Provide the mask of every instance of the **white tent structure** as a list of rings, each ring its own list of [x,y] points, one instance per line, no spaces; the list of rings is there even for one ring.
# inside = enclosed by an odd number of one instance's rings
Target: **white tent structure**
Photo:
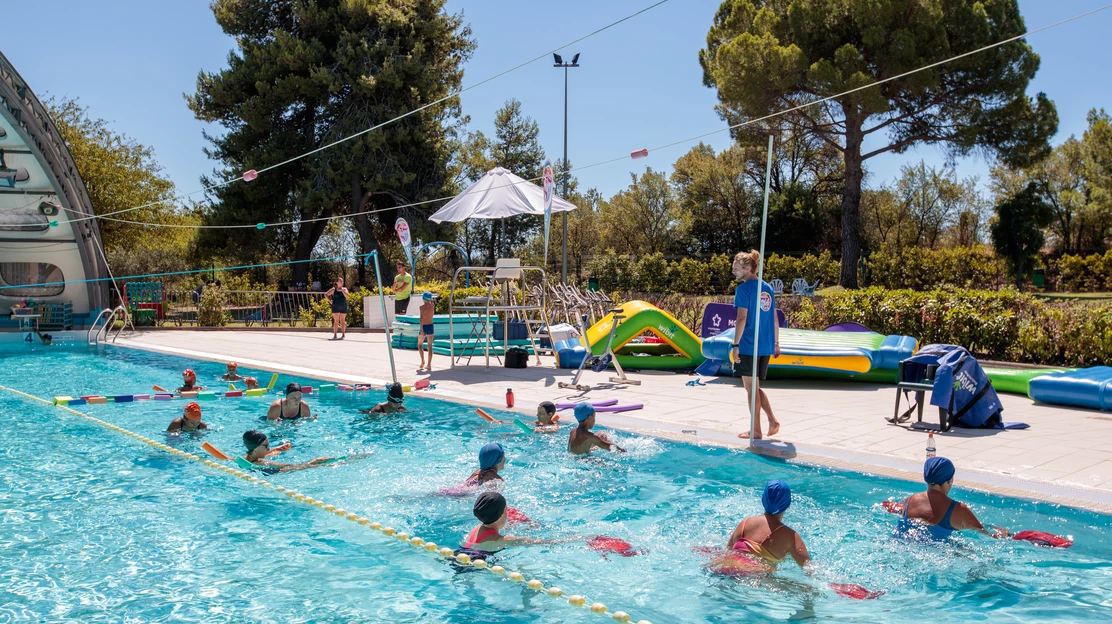
[[[500,219],[517,215],[544,215],[544,194],[542,188],[525,180],[504,168],[496,167],[455,197],[429,218],[434,223],[451,222],[461,222],[471,218],[484,219]],[[553,197],[552,213],[574,210],[576,206],[558,197]]]

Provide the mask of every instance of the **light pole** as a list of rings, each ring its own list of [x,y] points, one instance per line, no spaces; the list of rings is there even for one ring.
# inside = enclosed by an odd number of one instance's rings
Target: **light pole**
[[[562,196],[566,201],[568,193],[568,164],[567,141],[567,127],[568,77],[567,68],[572,67],[579,67],[578,60],[580,54],[576,52],[570,63],[564,63],[562,57],[554,52],[554,67],[565,68],[564,111],[564,135],[562,175],[563,179],[563,187]],[[567,212],[563,211],[561,215],[562,221],[562,259],[561,282],[566,284],[567,280]]]

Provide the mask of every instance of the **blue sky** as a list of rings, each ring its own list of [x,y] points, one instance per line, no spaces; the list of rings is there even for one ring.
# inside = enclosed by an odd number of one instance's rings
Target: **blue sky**
[[[151,147],[181,193],[199,189],[199,176],[215,166],[202,154],[204,124],[193,119],[181,94],[194,91],[197,72],[220,70],[235,43],[218,28],[205,0],[151,2],[144,0],[37,0],[10,4],[4,8],[4,23],[29,25],[25,28],[5,28],[0,48],[39,95],[77,96],[93,115],[109,120],[114,128]],[[581,52],[580,68],[569,70],[569,158],[575,166],[593,163],[724,127],[714,111],[715,93],[702,85],[697,55],[719,2],[715,0],[674,0],[566,50],[565,57]],[[527,3],[502,0],[448,0],[449,11],[463,11],[479,46],[466,68],[464,82],[467,86],[651,4],[651,0],[627,0]],[[1112,105],[1107,63],[1112,47],[1107,34],[1112,26],[1112,10],[1033,36],[1030,41],[1043,63],[1030,91],[1045,91],[1056,102],[1061,120],[1057,142],[1084,131],[1087,110]],[[491,133],[494,111],[510,98],[521,100],[523,110],[540,124],[542,145],[553,159],[563,150],[563,73],[545,59],[462,95],[463,107],[473,127]],[[627,186],[630,171],[641,172],[646,165],[666,170],[689,146],[677,146],[637,161],[628,160],[577,172],[582,187],[596,187],[607,196]],[[1028,28],[1035,28],[1100,6],[1104,0],[1020,0]],[[868,161],[869,184],[892,180],[904,163],[943,162],[939,149],[921,148],[902,155],[889,155]],[[988,164],[976,156],[957,163],[960,175],[987,177]],[[719,150],[730,144],[727,132],[704,140]]]

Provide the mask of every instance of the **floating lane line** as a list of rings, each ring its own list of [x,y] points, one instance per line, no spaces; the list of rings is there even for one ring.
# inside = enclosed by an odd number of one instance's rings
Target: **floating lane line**
[[[544,585],[542,581],[535,579],[526,580],[522,574],[497,565],[488,565],[484,559],[474,559],[463,553],[457,555],[452,548],[439,546],[435,543],[396,529],[288,488],[276,485],[235,468],[170,446],[61,404],[14,389],[0,385],[0,390],[6,391],[26,399],[50,406],[129,437],[170,454],[201,463],[207,467],[222,471],[259,487],[270,488],[297,502],[313,506],[380,533],[385,536],[443,558],[453,560],[456,564],[487,570],[497,576],[503,576],[516,583],[522,583],[531,590],[557,598],[564,596],[564,591],[557,587]],[[631,616],[623,611],[610,611],[606,605],[598,602],[589,603],[584,596],[576,594],[567,597],[567,604],[573,607],[588,607],[592,613],[609,616],[617,622],[627,623],[632,621]],[[652,624],[647,620],[639,620],[636,624]]]

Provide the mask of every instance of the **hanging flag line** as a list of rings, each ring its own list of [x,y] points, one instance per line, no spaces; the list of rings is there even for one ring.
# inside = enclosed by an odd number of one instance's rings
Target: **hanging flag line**
[[[343,143],[389,125],[424,110],[459,96],[465,92],[495,80],[529,65],[567,47],[585,40],[664,4],[670,0],[659,1],[555,48],[531,58],[521,63],[469,86],[459,89],[441,98],[409,111],[383,122],[281,162],[256,170],[249,170],[238,176],[184,194],[134,207],[107,213],[103,215],[78,218],[58,223],[69,223],[98,218],[104,218],[124,213],[165,204],[201,193],[223,187],[238,181],[250,182],[261,174],[278,168],[315,154],[332,148]]]

